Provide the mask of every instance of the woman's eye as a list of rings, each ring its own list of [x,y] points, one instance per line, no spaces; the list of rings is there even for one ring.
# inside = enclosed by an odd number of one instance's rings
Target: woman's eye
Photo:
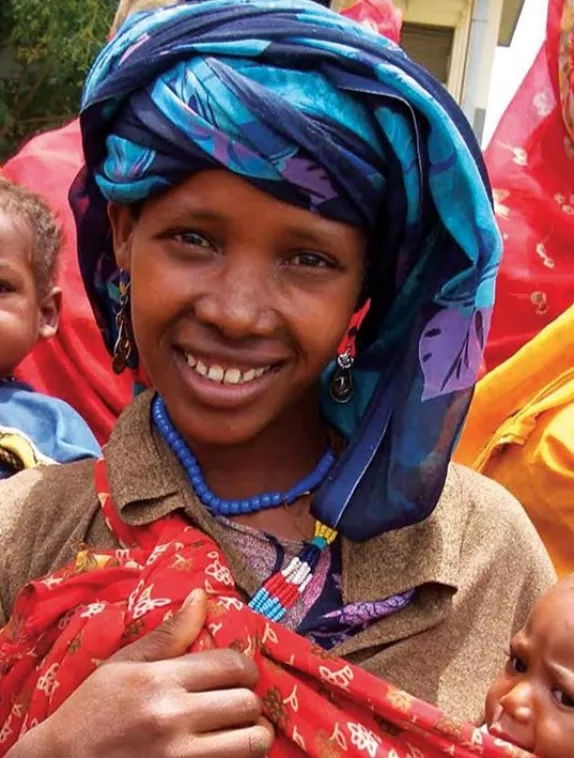
[[[209,249],[213,249],[213,245],[209,240],[199,233],[191,231],[184,232],[179,232],[173,235],[173,239],[183,244],[208,250]]]
[[[13,293],[15,290],[14,286],[10,282],[0,281],[0,294]]]
[[[310,252],[303,252],[293,255],[289,260],[289,262],[297,266],[302,266],[314,268],[333,268],[335,265],[324,256]]]
[[[527,670],[527,665],[525,661],[519,657],[515,655],[511,654],[509,658],[509,664],[512,671],[518,673],[525,673]]]
[[[555,700],[562,706],[569,709],[574,709],[574,698],[568,694],[563,690],[559,688],[555,688],[552,690],[552,694]]]

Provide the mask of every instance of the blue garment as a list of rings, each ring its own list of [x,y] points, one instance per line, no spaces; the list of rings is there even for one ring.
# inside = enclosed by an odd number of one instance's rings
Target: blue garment
[[[12,429],[27,436],[39,452],[45,457],[55,462],[64,463],[88,457],[98,457],[101,453],[99,444],[83,419],[65,402],[36,392],[23,383],[0,381],[0,429]],[[0,462],[0,478],[5,478],[15,472]]]
[[[78,226],[80,270],[108,346],[115,344],[118,303],[118,277],[106,213],[107,201],[128,205],[161,193],[196,171],[223,166],[279,199],[331,218],[369,229],[371,236],[367,293],[372,305],[358,338],[359,354],[354,367],[355,397],[346,405],[337,405],[326,390],[334,365],[324,374],[323,413],[349,442],[314,500],[313,513],[352,539],[362,539],[427,518],[440,497],[453,447],[467,412],[488,329],[501,246],[480,149],[461,111],[442,86],[387,39],[307,0],[190,0],[172,7],[134,14],[99,55],[85,83],[81,119],[86,166],[72,188],[71,199]]]

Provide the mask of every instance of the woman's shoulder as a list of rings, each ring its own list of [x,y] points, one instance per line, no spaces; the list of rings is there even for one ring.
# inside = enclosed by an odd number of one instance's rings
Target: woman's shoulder
[[[461,552],[467,562],[471,561],[477,565],[496,562],[500,568],[506,568],[514,574],[514,578],[530,576],[528,580],[536,585],[543,591],[555,581],[555,572],[547,552],[535,528],[521,504],[511,493],[498,483],[464,466],[453,464],[450,468],[442,504],[444,508],[443,517],[448,518],[449,511],[455,508],[462,509],[464,522],[461,546]]]
[[[73,463],[40,467],[24,471],[0,482],[0,606],[0,626],[2,621],[2,606],[5,610],[10,607],[15,593],[31,579],[49,572],[57,564],[68,560],[77,544],[83,540],[89,529],[98,505],[94,482],[94,459],[87,459]]]
[[[67,464],[41,466],[23,471],[0,483],[0,525],[10,522],[23,518],[28,521],[38,515],[49,520],[59,510],[68,512],[74,496],[88,488],[95,494],[94,477],[95,459],[91,458]],[[5,533],[0,526],[0,537]]]
[[[517,528],[531,534],[536,533],[521,504],[508,490],[496,481],[481,474],[474,470],[463,465],[454,463],[450,465],[442,500],[447,502],[447,506],[462,507],[468,519],[487,519],[490,523]]]

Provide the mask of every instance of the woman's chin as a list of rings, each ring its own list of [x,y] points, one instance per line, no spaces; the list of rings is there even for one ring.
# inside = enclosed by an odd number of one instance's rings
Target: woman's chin
[[[173,424],[192,449],[196,447],[209,447],[232,448],[250,443],[267,427],[272,423],[272,418],[263,413],[261,405],[239,410],[208,407],[180,394],[168,393],[163,398]]]

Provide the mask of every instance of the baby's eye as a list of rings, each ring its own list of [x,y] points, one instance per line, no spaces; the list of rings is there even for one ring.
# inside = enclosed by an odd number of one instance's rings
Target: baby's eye
[[[199,233],[192,231],[186,231],[184,232],[179,232],[173,235],[173,239],[184,244],[204,249],[212,249],[213,245],[209,240]]]
[[[10,293],[15,291],[15,290],[14,286],[10,283],[5,281],[0,281],[0,294]]]
[[[527,665],[525,661],[518,656],[514,654],[510,654],[509,661],[509,665],[512,671],[518,673],[525,673],[527,670]]]
[[[574,698],[568,694],[563,690],[559,688],[553,688],[552,693],[555,700],[562,706],[569,709],[574,709]]]

